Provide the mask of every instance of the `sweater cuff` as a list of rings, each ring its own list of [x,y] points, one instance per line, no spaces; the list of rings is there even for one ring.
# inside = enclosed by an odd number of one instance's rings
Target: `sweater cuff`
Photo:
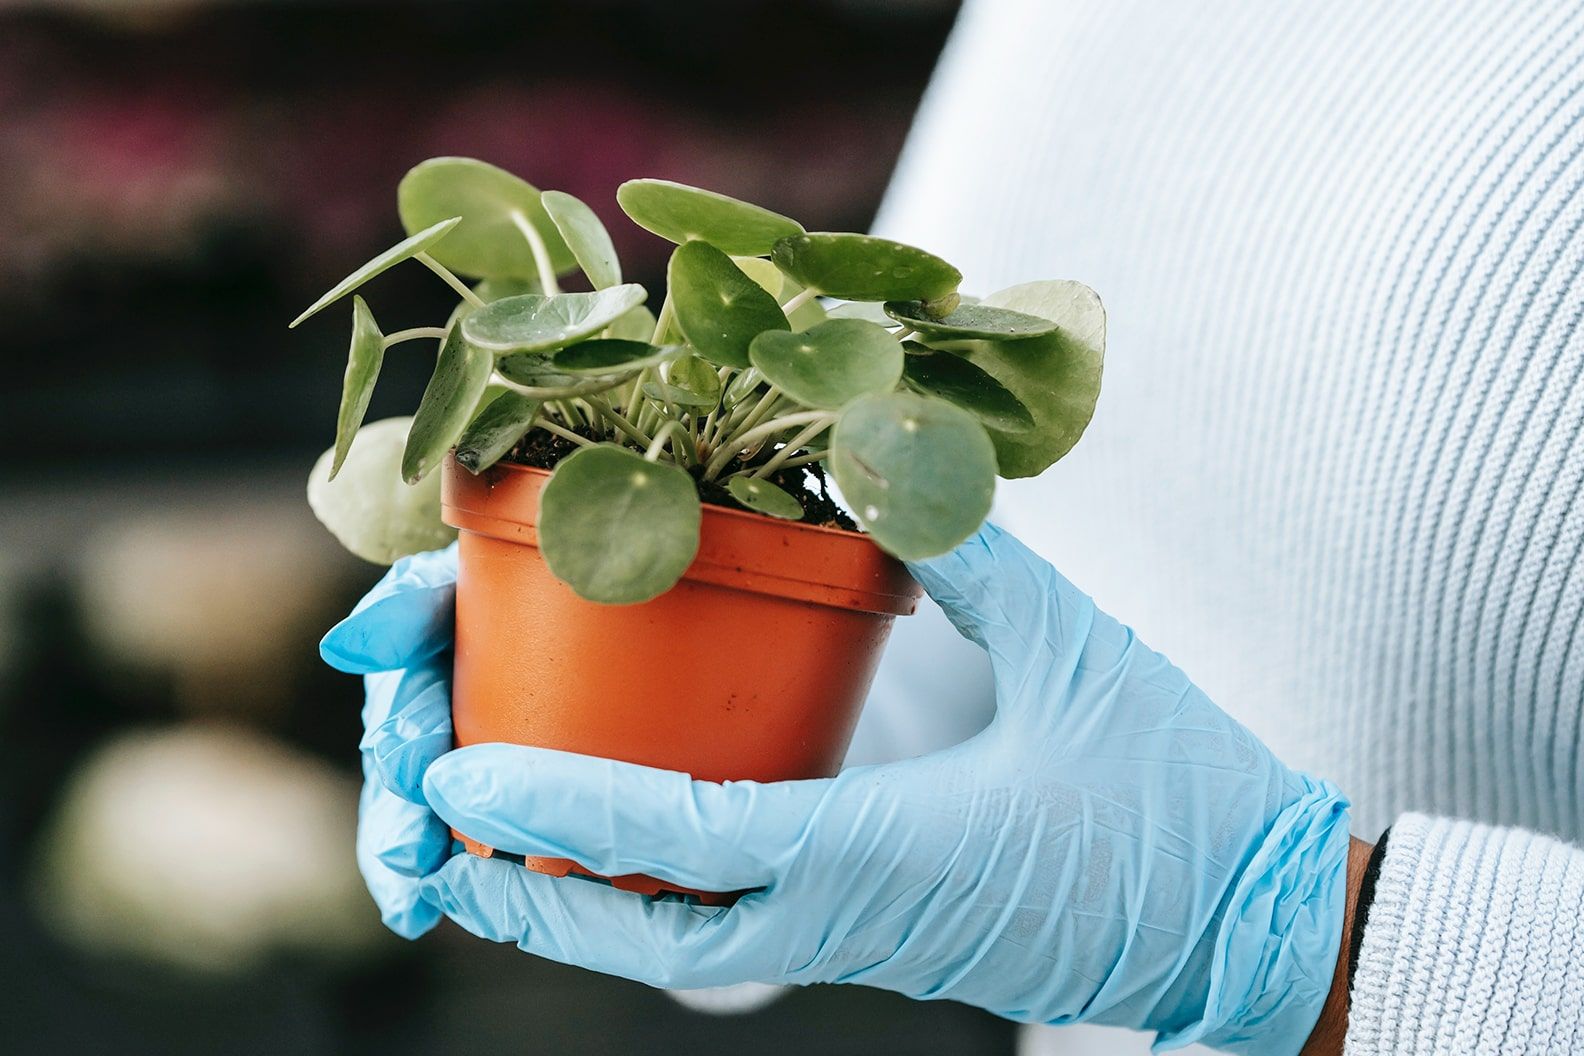
[[[1394,823],[1369,910],[1352,991],[1345,1053],[1358,1056],[1416,1051],[1559,1053],[1579,1051],[1584,1044],[1584,924],[1578,920],[1584,901],[1584,852],[1553,839],[1525,832],[1408,813]]]

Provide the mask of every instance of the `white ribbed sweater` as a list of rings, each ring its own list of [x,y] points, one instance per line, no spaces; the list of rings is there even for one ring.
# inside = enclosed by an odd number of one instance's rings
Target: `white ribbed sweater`
[[[1002,486],[997,516],[1179,665],[1293,765],[1335,779],[1355,801],[1355,832],[1370,839],[1405,810],[1527,828],[1576,841],[1584,832],[1584,333],[1584,5],[1577,2],[1168,2],[970,0],[924,105],[876,230],[925,244],[960,265],[973,292],[1040,277],[1079,277],[1100,291],[1110,316],[1105,388],[1093,426],[1074,454],[1040,479]],[[1397,820],[1355,980],[1348,1052],[1584,1052],[1584,854],[1537,835],[1411,814]],[[952,678],[981,687],[974,657],[933,617],[900,622],[857,747],[871,746],[911,724],[922,700],[947,711]]]

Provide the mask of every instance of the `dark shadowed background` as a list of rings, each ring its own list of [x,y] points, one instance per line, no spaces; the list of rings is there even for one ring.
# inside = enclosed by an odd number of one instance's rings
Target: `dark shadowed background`
[[[811,987],[753,1013],[724,1018],[687,1010],[662,993],[484,944],[447,925],[414,945],[385,934],[361,887],[352,856],[360,686],[318,664],[316,639],[379,574],[341,551],[307,514],[302,482],[331,437],[346,346],[346,313],[328,313],[290,334],[284,324],[349,268],[401,237],[393,191],[404,170],[431,154],[471,154],[587,200],[608,223],[632,277],[655,287],[668,247],[629,224],[613,206],[616,184],[635,175],[677,178],[757,201],[822,229],[862,229],[869,223],[954,10],[950,0],[784,0],[780,2],[342,3],[0,1],[0,441],[10,454],[0,472],[0,1051],[26,1053],[1011,1052],[1010,1026],[957,1004],[917,1004],[863,988]],[[401,266],[364,291],[388,331],[432,321],[450,296],[423,268]],[[431,367],[416,344],[390,356],[369,417],[410,412]]]

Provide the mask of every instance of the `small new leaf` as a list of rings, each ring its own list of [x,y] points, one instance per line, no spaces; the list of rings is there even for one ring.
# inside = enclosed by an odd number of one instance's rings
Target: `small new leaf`
[[[699,405],[713,407],[719,403],[722,393],[722,386],[717,368],[698,355],[688,355],[676,361],[669,367],[666,380],[672,386],[686,390],[702,401]]]
[[[384,350],[383,336],[365,301],[359,296],[354,296],[354,322],[337,421],[336,442],[328,479],[333,480],[340,471],[354,438],[363,420],[382,365]]]
[[[726,482],[727,489],[734,499],[750,510],[776,518],[796,521],[801,520],[804,514],[803,507],[793,495],[767,480],[738,475],[731,478]]]
[[[560,234],[595,289],[604,289],[621,283],[622,273],[614,246],[606,229],[592,209],[579,199],[562,191],[543,191],[541,203]]]
[[[420,481],[434,469],[460,437],[488,385],[493,366],[493,355],[465,341],[461,327],[452,327],[442,345],[435,368],[412,422],[401,464],[403,478],[411,485]]]
[[[294,328],[324,308],[395,265],[428,250],[460,224],[461,217],[452,216],[423,229],[368,261],[340,281],[305,310],[288,327]]]
[[[455,456],[457,463],[475,475],[492,466],[514,446],[529,429],[540,407],[540,402],[513,391],[506,391],[489,400],[468,425],[456,445]]]

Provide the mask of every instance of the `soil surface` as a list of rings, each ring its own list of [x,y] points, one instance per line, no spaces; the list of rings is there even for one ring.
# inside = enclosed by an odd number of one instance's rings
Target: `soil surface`
[[[816,463],[807,466],[779,470],[767,478],[798,500],[804,511],[801,523],[852,531],[858,531],[856,522],[829,497],[823,466]],[[574,442],[535,428],[525,435],[502,460],[549,470],[578,447]],[[735,500],[719,480],[706,482],[699,479],[700,468],[694,467],[693,472],[701,501],[723,507],[742,510],[748,509]],[[741,467],[732,462],[723,476]],[[579,428],[578,433],[593,439],[601,439]]]

